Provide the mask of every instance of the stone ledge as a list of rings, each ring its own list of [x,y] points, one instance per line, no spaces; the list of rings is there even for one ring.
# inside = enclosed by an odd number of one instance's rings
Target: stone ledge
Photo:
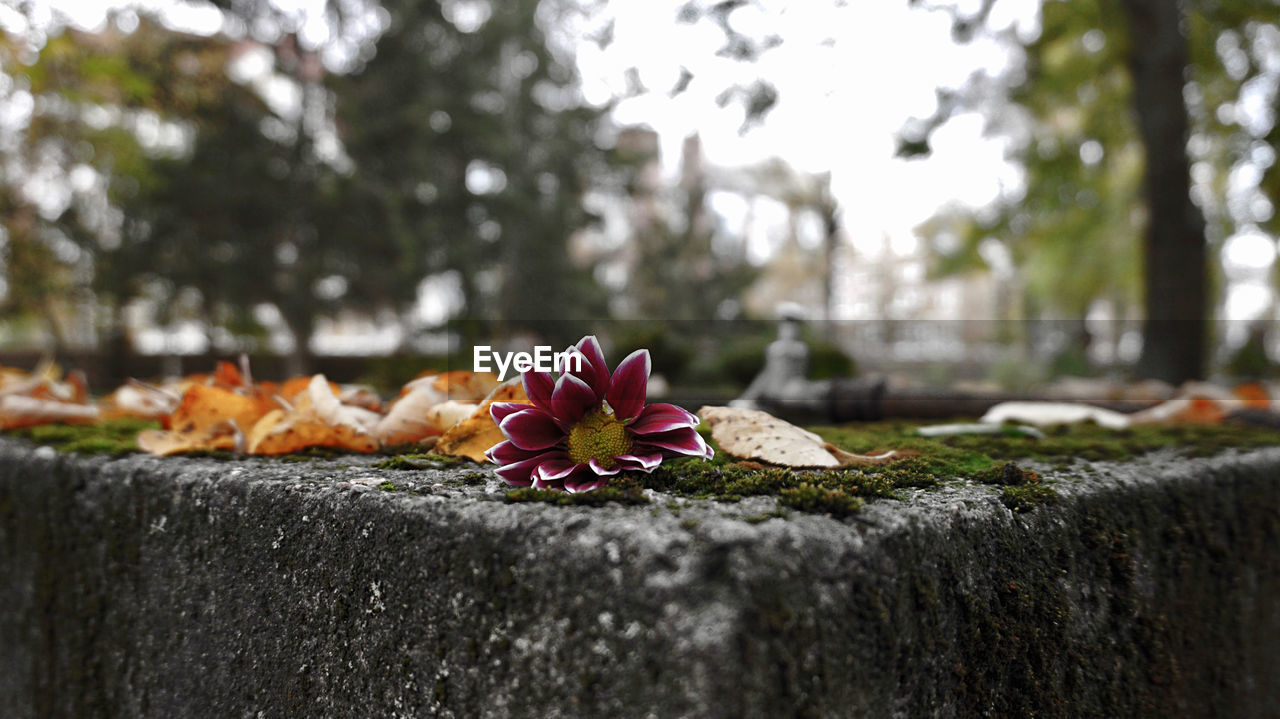
[[[731,505],[695,500],[673,510],[660,494],[651,506],[561,507],[493,501],[501,485],[468,486],[457,480],[468,470],[374,471],[362,457],[295,464],[280,461],[79,457],[0,439],[0,702],[14,717],[759,716],[1280,716],[1280,448],[1184,461],[1167,454],[1054,479],[1062,501],[1025,514],[1010,514],[990,487],[955,485],[869,505],[849,521],[806,515],[747,522],[774,506],[766,497]],[[375,489],[386,479],[413,492]]]

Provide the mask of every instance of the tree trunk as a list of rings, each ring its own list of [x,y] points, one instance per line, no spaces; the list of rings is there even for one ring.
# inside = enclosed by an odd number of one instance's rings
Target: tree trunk
[[[1189,161],[1187,153],[1188,115],[1183,93],[1189,60],[1188,42],[1181,29],[1184,4],[1175,0],[1123,0],[1130,31],[1130,68],[1133,76],[1135,109],[1146,154],[1144,189],[1149,216],[1144,251],[1145,289],[1144,343],[1137,370],[1140,376],[1176,383],[1204,376],[1208,324],[1205,222],[1202,214],[1190,199]]]

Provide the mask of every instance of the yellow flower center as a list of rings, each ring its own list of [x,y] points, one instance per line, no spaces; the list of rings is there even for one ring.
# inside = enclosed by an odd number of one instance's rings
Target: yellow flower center
[[[568,438],[568,453],[571,460],[578,463],[585,463],[594,458],[601,467],[612,470],[617,464],[613,457],[630,453],[631,441],[626,431],[624,424],[617,420],[611,411],[600,409],[587,414],[570,430]]]

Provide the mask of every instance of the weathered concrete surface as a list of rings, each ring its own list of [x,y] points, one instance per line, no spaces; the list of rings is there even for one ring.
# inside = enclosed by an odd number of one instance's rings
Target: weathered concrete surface
[[[872,504],[847,523],[805,514],[753,523],[742,520],[775,507],[769,498],[730,504],[673,501],[659,494],[643,507],[566,508],[496,502],[501,485],[463,486],[460,472],[373,470],[364,458],[304,463],[61,456],[7,439],[0,446],[0,702],[5,717],[238,717],[543,716],[692,717],[866,716],[871,717],[1280,716],[1280,449],[1201,460],[1156,456],[1148,461],[1055,475],[1062,503],[1012,515],[986,486],[956,486]],[[386,479],[419,493],[376,489]]]

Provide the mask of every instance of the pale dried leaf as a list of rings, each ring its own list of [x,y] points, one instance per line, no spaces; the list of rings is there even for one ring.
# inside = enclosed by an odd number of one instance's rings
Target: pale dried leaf
[[[432,408],[446,401],[443,393],[431,387],[429,383],[415,386],[395,401],[373,430],[373,435],[385,445],[419,441],[427,437],[439,435],[443,430],[428,420],[427,415]]]
[[[506,439],[491,417],[489,409],[492,402],[505,402],[530,403],[524,391],[520,376],[495,387],[468,418],[450,428],[437,441],[434,451],[440,455],[465,457],[480,464],[489,460],[483,455],[487,450]]]
[[[90,422],[98,419],[99,413],[97,406],[19,395],[0,396],[0,429],[6,429],[58,422]]]
[[[777,465],[798,468],[813,468],[885,464],[903,457],[901,453],[892,451],[877,455],[861,455],[847,452],[828,443],[819,436],[762,411],[753,409],[707,406],[700,409],[698,413],[711,428],[712,438],[724,452],[739,458],[757,460]]]
[[[442,432],[467,419],[475,413],[478,407],[478,403],[474,401],[449,400],[433,407],[426,414],[427,421],[435,428]]]
[[[1130,425],[1130,416],[1115,411],[1083,404],[1055,402],[1004,402],[991,407],[979,420],[984,423],[999,424],[1010,422],[1040,426],[1048,426],[1092,421],[1100,426],[1111,429],[1123,429]]]

